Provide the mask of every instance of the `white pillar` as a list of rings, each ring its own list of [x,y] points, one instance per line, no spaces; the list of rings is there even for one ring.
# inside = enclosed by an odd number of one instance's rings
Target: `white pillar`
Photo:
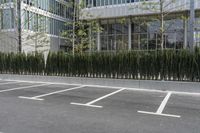
[[[98,31],[97,34],[97,50],[98,52],[101,51],[101,47],[100,36],[100,31]]]
[[[194,45],[194,29],[195,15],[195,11],[194,7],[195,9],[195,4],[194,0],[190,0],[190,39],[189,37],[190,41],[190,50],[193,51]]]
[[[92,29],[90,28],[92,28],[90,23],[89,30],[89,52],[93,51],[92,50]]]
[[[188,21],[186,20],[184,20],[184,48],[186,49],[187,48],[188,38]]]
[[[132,38],[131,40],[131,28],[132,30],[131,24],[131,20],[129,18],[128,25],[128,50],[131,50],[132,49],[131,42]]]
[[[64,8],[64,17],[67,18],[68,18],[67,13],[66,15],[67,9],[66,5]]]

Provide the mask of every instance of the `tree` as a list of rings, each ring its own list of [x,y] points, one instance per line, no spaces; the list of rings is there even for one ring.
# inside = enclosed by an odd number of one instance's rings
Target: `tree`
[[[78,0],[70,0],[68,5],[67,7],[71,12],[71,18],[74,19],[66,23],[67,28],[68,26],[68,30],[65,31],[61,34],[66,38],[67,42],[66,42],[71,49],[73,54],[76,52],[81,53],[84,51],[91,51],[93,46],[94,49],[95,44],[95,40],[96,40],[95,36],[97,33],[102,31],[102,29],[99,24],[98,22],[98,18],[92,19],[87,19],[87,20],[80,17],[87,15],[85,16],[90,16],[90,14],[83,14],[82,10],[84,6],[85,8],[84,1],[85,0],[76,1]]]
[[[159,0],[155,1],[146,1],[141,3],[141,4],[131,7],[131,9],[136,8],[138,8],[148,12],[148,13],[155,14],[153,18],[153,20],[156,20],[160,22],[159,34],[161,39],[160,40],[161,49],[163,50],[164,48],[164,39],[165,33],[167,30],[169,26],[167,26],[165,22],[167,17],[172,13],[177,10],[179,10],[181,11],[184,6],[190,3],[188,2],[184,3],[179,2],[178,4],[177,0]],[[188,18],[184,15],[180,16],[184,19],[186,19]]]

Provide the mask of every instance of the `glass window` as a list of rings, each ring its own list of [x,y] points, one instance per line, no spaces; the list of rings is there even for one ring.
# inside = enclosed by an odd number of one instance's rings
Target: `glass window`
[[[14,21],[13,16],[14,18],[13,13],[13,9],[4,9],[0,11],[1,15],[0,14],[1,18],[1,29],[10,29],[14,28]]]

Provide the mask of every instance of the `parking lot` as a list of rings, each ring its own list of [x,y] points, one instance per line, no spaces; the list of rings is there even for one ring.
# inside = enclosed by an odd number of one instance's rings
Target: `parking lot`
[[[0,80],[0,133],[200,133],[200,95],[199,93],[153,90],[133,88],[123,88],[115,86],[110,86],[82,84],[52,83],[54,82],[36,82],[15,80]]]

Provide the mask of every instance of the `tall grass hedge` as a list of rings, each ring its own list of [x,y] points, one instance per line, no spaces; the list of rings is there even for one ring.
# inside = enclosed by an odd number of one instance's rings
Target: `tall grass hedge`
[[[19,74],[32,74],[43,75],[60,76],[81,77],[104,78],[136,79],[149,80],[160,80],[183,81],[193,81],[200,82],[200,49],[196,48],[194,52],[191,52],[187,50],[180,50],[148,51],[134,51],[130,52],[108,53],[89,53],[72,55],[61,52],[54,53],[50,52],[47,58],[46,63],[43,55],[38,53],[34,54],[28,54],[0,53],[0,73]]]
[[[6,53],[0,53],[0,73],[3,74],[38,74],[43,74],[43,73],[45,69],[45,63],[43,54],[35,53],[34,55],[32,54],[27,54],[27,55],[23,53],[22,54]]]

